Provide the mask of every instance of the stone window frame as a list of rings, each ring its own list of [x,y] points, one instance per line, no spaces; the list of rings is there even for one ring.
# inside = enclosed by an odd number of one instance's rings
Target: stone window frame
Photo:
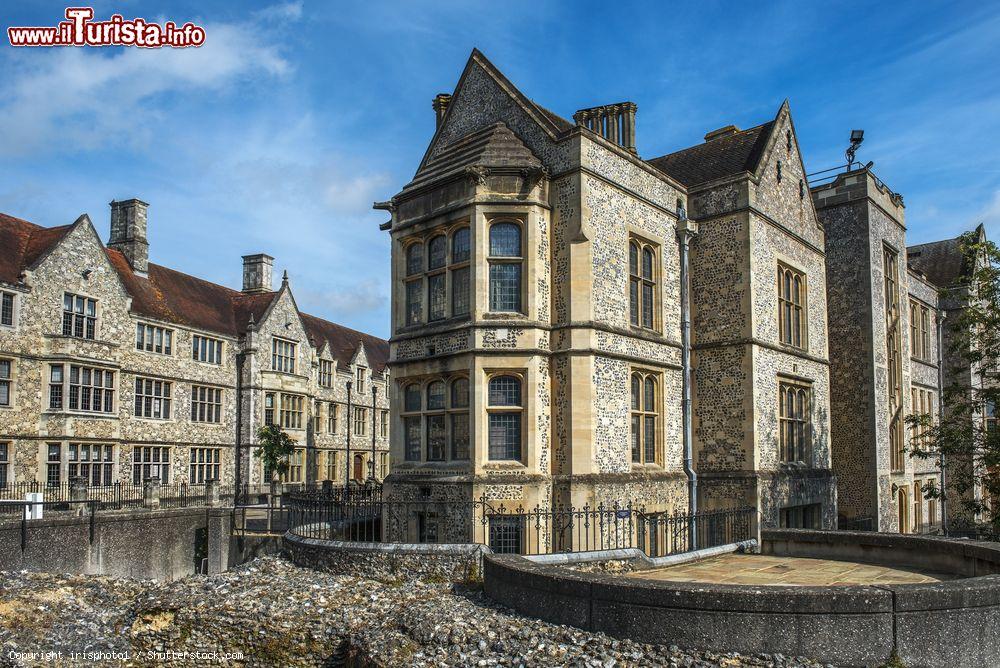
[[[363,406],[354,406],[354,415],[352,416],[353,424],[353,429],[352,434],[356,436],[363,436],[367,435],[367,424],[368,420],[367,415],[367,408]]]
[[[660,465],[662,461],[661,457],[663,401],[663,374],[659,371],[644,368],[632,367],[629,376],[629,425],[630,461],[633,466]],[[653,421],[652,444],[648,442],[647,421],[650,417]],[[647,403],[647,391],[648,383],[652,383],[653,392],[652,401]],[[650,457],[650,444],[652,448],[652,457]]]
[[[211,479],[219,480],[221,473],[221,447],[191,447],[189,451],[188,464],[188,484],[203,484]]]
[[[71,441],[63,451],[67,482],[71,481],[74,475],[87,478],[87,486],[111,486],[117,476],[118,458],[118,449],[114,444]],[[89,456],[96,449],[99,458]],[[89,454],[84,457],[85,450]]]
[[[527,410],[526,401],[528,394],[527,371],[523,369],[494,369],[486,371],[486,376],[484,388],[484,404],[487,445],[486,458],[488,462],[518,462],[523,464],[526,453]],[[520,430],[517,457],[493,457],[489,434],[490,430],[491,417],[508,414],[516,414],[520,416],[519,425]],[[511,377],[517,379],[519,383],[520,401],[519,405],[512,405],[492,404],[490,395],[492,382],[502,377]]]
[[[172,356],[175,348],[176,331],[171,328],[146,322],[136,322],[135,350],[142,352],[148,352],[161,355]]]
[[[336,363],[332,360],[320,358],[319,362],[318,381],[319,386],[323,388],[330,388],[334,387],[334,383],[336,367]]]
[[[116,417],[119,373],[117,369],[74,362],[70,360],[48,363],[49,402],[45,412],[73,413],[82,415]],[[89,389],[89,404],[93,406],[95,388],[99,389],[101,410],[80,408],[85,388]],[[102,375],[102,386],[94,385],[95,371],[100,371]],[[87,384],[83,382],[84,372],[89,372],[91,380]],[[77,371],[77,383],[72,382],[74,367]],[[55,369],[59,369],[60,381],[55,380]],[[77,407],[70,406],[75,394]],[[109,375],[112,379],[110,387],[106,382]],[[110,396],[110,409],[107,405]],[[54,400],[58,394],[59,401]],[[76,394],[73,388],[77,388]]]
[[[389,415],[389,411],[381,408],[380,412],[380,421],[379,436],[384,439],[388,437]]]
[[[327,433],[332,435],[337,433],[337,429],[339,413],[339,406],[337,402],[328,402],[327,413]]]
[[[333,481],[338,479],[340,467],[338,460],[338,452],[335,450],[327,450],[325,453],[325,465],[324,478],[322,479]]]
[[[419,463],[429,463],[468,462],[471,457],[471,431],[468,435],[470,441],[465,445],[466,457],[458,457],[454,437],[454,417],[466,415],[467,424],[470,419],[471,385],[469,374],[462,372],[458,372],[418,379],[401,379],[400,384],[402,399],[401,419],[403,426],[403,435],[404,461]],[[442,416],[444,423],[444,439],[442,457],[434,459],[429,458],[429,417]],[[408,432],[406,426],[408,420],[419,420],[419,458],[413,456],[417,448],[406,449]],[[443,405],[439,408],[428,408],[428,395],[431,384],[441,382],[444,388]],[[466,382],[468,386],[465,405],[456,405],[454,390],[455,384],[462,381]],[[407,392],[411,388],[419,398],[419,404],[414,408],[410,408],[406,400]],[[385,430],[388,429],[388,411],[383,410]]]
[[[19,304],[18,293],[6,290],[0,290],[0,321],[0,327],[11,328],[16,328],[19,314]]]
[[[135,445],[133,449],[132,462],[132,484],[140,485],[150,478],[158,478],[161,484],[170,484],[171,472],[172,448],[168,446],[154,445]],[[151,475],[155,466],[159,475]]]
[[[628,273],[627,300],[629,312],[628,321],[631,327],[658,333],[662,331],[661,299],[662,244],[655,240],[630,230],[626,247],[626,257]],[[649,277],[645,273],[644,259],[647,253],[651,254],[651,263]],[[651,301],[649,308],[650,324],[646,324],[645,315],[646,301]],[[648,287],[651,299],[647,300],[644,295]],[[633,267],[633,248],[635,252],[635,262]],[[633,285],[637,286],[633,294]]]
[[[903,396],[902,379],[901,307],[899,275],[899,263],[900,251],[883,241],[883,305],[885,312],[885,323],[887,383],[889,406],[889,421],[888,426],[890,449],[890,471],[898,472],[905,469],[905,446],[902,421]]]
[[[223,422],[222,410],[224,403],[223,389],[208,385],[192,383],[190,399],[191,409],[190,415],[192,423],[205,424],[219,424]],[[204,407],[202,411],[198,409]],[[202,415],[206,419],[201,419]]]
[[[61,323],[60,332],[62,336],[87,340],[98,340],[98,328],[100,313],[100,300],[85,294],[64,291],[61,312]],[[82,299],[83,305],[83,311],[78,311],[76,306]],[[77,323],[80,323],[81,334],[77,335]],[[71,304],[68,309],[66,305],[68,297]],[[92,314],[88,307],[93,306]],[[67,324],[69,328],[69,333],[67,333]]]
[[[504,314],[522,316],[527,314],[526,278],[527,274],[527,224],[525,219],[515,215],[497,214],[488,218],[486,225],[486,242],[485,247],[487,287],[486,303],[487,311],[492,314]],[[516,266],[520,268],[518,279],[518,308],[514,310],[494,309],[493,304],[493,266]],[[517,226],[519,237],[519,254],[515,256],[492,255],[492,232],[495,227],[507,224]]]
[[[910,315],[910,336],[911,358],[926,362],[931,361],[930,307],[911,297],[909,301]]]
[[[14,357],[0,357],[0,408],[7,409],[15,408],[15,403],[14,399],[16,383],[16,366]]]
[[[439,323],[455,318],[468,318],[471,313],[472,290],[471,279],[471,226],[467,218],[456,222],[440,226],[408,237],[401,240],[403,251],[403,300],[404,304],[403,327],[409,327],[432,323]],[[431,313],[431,281],[438,278],[444,281],[443,311],[434,318]],[[457,279],[455,275],[464,270],[466,274],[465,286],[467,298],[464,311],[457,311],[455,300]],[[465,229],[470,237],[470,247],[466,258],[455,260],[455,236]],[[437,240],[442,240],[444,247],[444,262],[431,268],[430,245]],[[421,250],[419,265],[411,260],[411,254],[418,246]],[[413,308],[419,298],[419,309]]]
[[[898,524],[897,529],[900,534],[911,533],[911,512],[910,491],[908,485],[903,484],[898,486],[896,490],[897,520]]]
[[[914,534],[920,534],[924,525],[923,500],[922,487],[919,479],[914,479],[913,483],[912,504],[912,512],[911,521]]]
[[[295,341],[285,338],[277,336],[272,336],[272,351],[271,370],[279,373],[292,374],[296,374],[298,345]]]
[[[365,373],[368,369],[363,366],[357,366],[355,372],[355,384],[354,389],[359,395],[363,395],[365,392],[365,387],[366,377]]]
[[[927,526],[936,526],[938,522],[938,516],[937,499],[933,496],[927,499]],[[922,486],[922,489],[926,490],[936,487],[936,481],[932,478],[928,478]]]
[[[291,454],[284,458],[288,464],[287,469],[279,477],[282,483],[302,483],[305,479],[307,464],[307,455],[306,448],[296,446]]]
[[[911,410],[914,416],[929,415],[934,421],[934,399],[935,391],[911,384]],[[911,427],[911,446],[914,451],[922,451],[926,449],[927,435],[932,426],[916,424]]]
[[[987,400],[984,404],[983,410],[984,418],[984,429],[987,434],[994,430],[1000,429],[1000,410],[994,402]]]
[[[806,271],[780,258],[776,263],[776,272],[778,341],[781,345],[798,350],[809,350],[808,286],[808,275]],[[796,328],[796,316],[798,316],[798,327]]]
[[[301,394],[284,392],[266,392],[265,397],[265,408],[266,410],[268,394],[272,397],[272,411],[276,411],[277,421],[271,424],[278,424],[283,429],[292,429],[301,430],[305,411],[305,396]]]
[[[220,339],[200,334],[192,334],[192,360],[206,364],[221,365],[223,358],[223,341]]]
[[[13,444],[9,441],[0,441],[0,489],[4,489],[9,484],[14,482],[11,475],[10,464],[10,458]]]
[[[154,377],[137,375],[134,379],[133,409],[132,416],[139,419],[145,419],[161,421],[172,419],[174,405],[173,382]],[[159,415],[155,415],[157,402],[159,402]],[[147,412],[145,399],[149,399],[149,408]],[[156,391],[159,384],[159,392]]]
[[[778,461],[784,464],[796,464],[807,465],[812,461],[813,449],[813,425],[812,416],[814,404],[813,382],[779,374],[777,378],[777,449]],[[792,414],[787,414],[788,402],[789,397],[793,400]],[[796,444],[797,439],[802,441]]]

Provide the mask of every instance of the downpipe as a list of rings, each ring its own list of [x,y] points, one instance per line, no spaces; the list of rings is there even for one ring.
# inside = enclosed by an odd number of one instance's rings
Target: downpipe
[[[682,374],[682,406],[684,471],[688,480],[688,512],[691,517],[689,543],[691,550],[698,550],[697,513],[697,475],[693,466],[692,390],[691,357],[691,340],[690,333],[691,325],[689,285],[689,249],[690,241],[698,232],[697,223],[688,219],[683,206],[678,206],[677,234],[679,243],[680,259],[681,358]]]

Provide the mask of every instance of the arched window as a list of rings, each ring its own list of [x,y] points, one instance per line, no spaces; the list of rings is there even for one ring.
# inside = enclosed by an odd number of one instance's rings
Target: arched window
[[[420,461],[422,449],[421,437],[422,433],[421,401],[422,395],[420,384],[412,383],[405,386],[404,390],[403,413],[402,417],[404,445],[404,460],[409,461]]]
[[[780,263],[778,269],[779,339],[782,343],[799,348],[806,348],[805,285],[805,278],[804,274]]]
[[[444,267],[447,262],[447,241],[445,235],[439,235],[432,238],[428,245],[428,269],[432,270]]]
[[[636,463],[655,463],[658,428],[658,381],[654,374],[634,372],[631,377],[631,399],[630,403],[631,411],[631,430],[632,460]]]
[[[467,378],[458,378],[452,382],[451,391],[450,416],[451,456],[452,460],[469,460],[469,382]]]
[[[426,423],[427,461],[444,461],[447,436],[446,431],[445,400],[446,390],[444,381],[433,381],[427,385],[426,412],[425,418]]]
[[[489,248],[490,310],[496,312],[522,312],[522,269],[523,263],[521,229],[519,225],[511,222],[492,223],[489,232]]]
[[[779,381],[779,454],[783,462],[807,462],[809,457],[810,421],[810,388],[806,385],[789,381]]]
[[[653,330],[656,326],[656,276],[658,248],[637,238],[633,238],[629,244],[629,317],[632,325]]]
[[[470,271],[469,267],[470,255],[470,231],[468,227],[463,227],[455,231],[452,236],[451,277],[451,286],[452,294],[451,299],[453,316],[467,316],[470,312]]]
[[[519,377],[511,375],[500,375],[489,379],[488,394],[487,406],[488,418],[489,460],[511,460],[520,461],[522,456],[522,420],[523,416],[521,382]]]
[[[406,274],[408,278],[405,283],[405,325],[419,324],[423,319],[423,278],[422,273],[424,269],[423,245],[419,243],[413,243],[406,247]]]

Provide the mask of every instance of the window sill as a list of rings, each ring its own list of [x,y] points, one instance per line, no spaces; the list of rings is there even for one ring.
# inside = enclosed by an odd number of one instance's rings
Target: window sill
[[[159,418],[136,416],[129,416],[134,420],[139,422],[158,423],[166,423],[175,421],[174,418]]]
[[[522,470],[528,468],[523,462],[516,460],[492,460],[484,463],[482,468],[485,470]]]
[[[797,353],[803,353],[808,354],[808,348],[806,345],[805,347],[792,344],[781,341],[779,341],[778,346],[782,349],[788,350]]]
[[[484,312],[482,316],[484,320],[501,320],[506,319],[521,320],[525,320],[529,317],[525,313],[518,311],[487,311],[489,312]]]
[[[112,341],[94,338],[94,339],[72,336],[61,334],[55,334],[49,333],[42,336],[52,339],[60,339],[69,341],[86,342],[103,345],[114,348],[118,348],[122,345]]]
[[[80,411],[53,409],[42,411],[42,414],[55,417],[72,417],[81,418],[104,419],[119,419],[118,413],[95,413]]]
[[[649,336],[663,336],[662,331],[656,328],[652,328],[634,324],[630,322],[629,325],[630,330],[634,332],[640,333]]]

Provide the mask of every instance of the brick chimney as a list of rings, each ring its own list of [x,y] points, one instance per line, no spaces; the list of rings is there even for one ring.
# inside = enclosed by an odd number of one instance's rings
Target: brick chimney
[[[717,139],[730,136],[740,132],[740,129],[734,125],[728,125],[705,134],[704,139],[707,142]]]
[[[243,292],[249,294],[258,294],[272,291],[272,282],[273,262],[274,258],[266,254],[243,255]]]
[[[432,102],[432,106],[435,112],[436,118],[436,127],[439,128],[443,121],[445,114],[452,99],[451,94],[441,93],[436,96]]]
[[[120,251],[128,260],[134,272],[145,275],[148,270],[147,212],[149,204],[138,199],[133,198],[127,200],[111,202],[111,227],[108,247]]]
[[[635,154],[636,150],[635,141],[635,115],[638,108],[633,102],[623,102],[580,110],[574,114],[573,118],[577,125],[584,127],[600,135],[609,141],[619,145]]]

